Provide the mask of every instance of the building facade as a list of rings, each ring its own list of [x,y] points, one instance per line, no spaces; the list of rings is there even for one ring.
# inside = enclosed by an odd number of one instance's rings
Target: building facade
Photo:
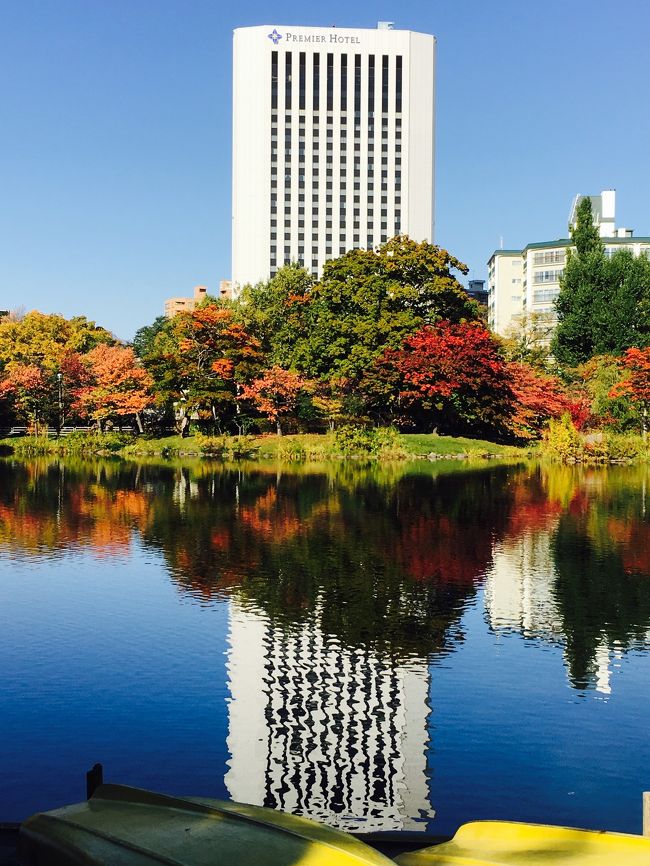
[[[195,309],[197,305],[201,303],[207,295],[207,286],[195,286],[193,292],[193,297],[175,297],[166,299],[164,306],[164,315],[168,318],[172,318],[177,314],[184,311],[191,311]]]
[[[164,315],[168,318],[172,318],[177,314],[184,311],[192,312],[208,295],[208,290],[206,286],[195,286],[193,292],[193,297],[175,297],[166,299],[164,306]],[[221,280],[216,297],[223,300],[231,299],[232,295],[231,282],[227,280]]]
[[[372,248],[401,232],[417,240],[433,241],[435,37],[396,29],[382,21],[376,30],[268,25],[235,29],[233,65],[233,223],[232,278],[235,295],[243,285],[270,278],[285,263],[298,262],[314,275],[319,275],[324,262],[354,248]]]
[[[522,250],[495,250],[488,262],[488,323],[492,330],[501,335],[506,335],[533,315],[542,326],[540,332],[550,335],[556,323],[555,302],[560,290],[560,285],[568,250],[573,245],[570,238],[530,243]],[[650,255],[650,237],[634,238],[632,229],[615,227],[615,190],[607,190],[596,196],[590,196],[595,224],[598,228],[608,257],[621,248],[629,249],[635,255]],[[569,218],[569,227],[574,227],[577,207],[583,196],[579,195],[574,199]]]

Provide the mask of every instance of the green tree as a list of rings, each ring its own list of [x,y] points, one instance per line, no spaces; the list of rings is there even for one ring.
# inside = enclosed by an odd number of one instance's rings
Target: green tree
[[[161,315],[156,318],[152,324],[141,327],[135,334],[133,342],[133,348],[137,356],[142,360],[153,351],[155,341],[158,334],[169,328],[171,321],[167,316]]]
[[[296,348],[296,366],[310,377],[322,379],[330,376],[356,380],[385,349],[397,349],[406,337],[426,325],[444,319],[453,323],[480,318],[478,305],[468,297],[453,272],[467,273],[467,267],[445,250],[425,242],[418,243],[405,236],[397,236],[376,250],[357,249],[325,264],[321,280],[313,287],[305,314],[307,325],[306,333]]]
[[[270,365],[278,365],[288,369],[297,363],[296,350],[307,333],[306,311],[309,301],[309,294],[314,281],[305,269],[294,263],[281,268],[273,278],[265,282],[245,286],[233,309],[237,320],[260,341],[262,350]]]
[[[594,354],[593,341],[593,320],[594,308],[599,305],[605,292],[606,280],[606,261],[603,245],[593,221],[590,197],[584,197],[578,205],[575,226],[571,228],[571,236],[576,250],[567,250],[567,260],[560,282],[560,293],[556,301],[558,324],[552,343],[553,354],[561,365],[575,366],[586,361]]]

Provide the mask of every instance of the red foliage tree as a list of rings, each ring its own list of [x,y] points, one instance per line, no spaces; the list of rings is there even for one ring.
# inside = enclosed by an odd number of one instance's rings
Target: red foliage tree
[[[51,384],[43,370],[38,365],[16,363],[11,365],[0,382],[0,398],[5,398],[11,401],[17,414],[25,418],[32,427],[37,434],[42,421],[47,425],[47,415],[50,408],[52,393]]]
[[[481,322],[463,322],[456,324],[443,321],[433,326],[428,326],[406,339],[400,350],[386,352],[380,363],[395,367],[401,376],[402,384],[400,399],[406,407],[450,431],[461,428],[501,433],[506,431],[514,399],[509,383],[505,363],[500,353],[499,345]]]

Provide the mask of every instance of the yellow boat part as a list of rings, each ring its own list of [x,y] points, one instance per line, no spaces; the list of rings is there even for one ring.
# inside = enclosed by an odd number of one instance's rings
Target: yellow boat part
[[[394,866],[393,862],[350,835],[308,820],[269,809],[230,802],[197,798],[177,798],[119,785],[101,785],[89,801],[33,816],[22,824],[18,844],[19,862],[25,866],[149,866],[156,863],[172,866],[333,866]]]
[[[650,866],[650,838],[602,831],[591,831],[546,825],[493,821],[476,821],[461,826],[451,841],[397,857],[396,862],[402,866],[533,866],[637,866]]]

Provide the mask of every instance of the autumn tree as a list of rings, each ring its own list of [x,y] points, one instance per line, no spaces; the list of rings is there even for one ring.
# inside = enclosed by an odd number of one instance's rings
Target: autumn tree
[[[241,387],[260,372],[262,358],[259,342],[235,319],[231,308],[218,303],[203,305],[191,312],[179,313],[164,326],[154,338],[151,349],[142,361],[154,380],[159,404],[174,405],[180,432],[186,433],[191,419],[216,425],[218,429],[236,417],[238,410],[238,395]]]
[[[12,363],[37,366],[44,371],[56,372],[64,356],[72,352],[84,354],[100,344],[111,345],[115,343],[115,339],[109,332],[83,317],[76,317],[68,320],[61,316],[45,314],[34,311],[17,320],[6,318],[0,320],[0,369]]]
[[[51,409],[52,391],[50,382],[41,367],[33,364],[13,363],[0,381],[0,398],[4,399],[9,401],[18,418],[25,420],[37,435],[42,424],[47,425],[47,419]]]
[[[79,391],[79,404],[98,425],[101,430],[105,422],[114,419],[133,418],[140,433],[144,432],[142,412],[154,404],[154,397],[152,392],[153,380],[146,370],[139,366],[133,349],[120,346],[99,345],[85,355],[84,360],[90,374],[88,384]]]
[[[287,419],[295,414],[300,395],[311,388],[311,384],[296,373],[274,365],[260,377],[242,389],[241,398],[251,402],[261,414],[265,415],[271,423],[275,424],[277,435],[282,435],[282,423]]]
[[[640,407],[642,418],[642,428],[644,439],[647,438],[648,426],[648,411],[650,407],[650,346],[643,349],[633,348],[628,349],[623,359],[622,364],[624,371],[624,379],[612,388],[612,396],[626,395],[634,403]]]
[[[425,327],[405,340],[401,349],[387,351],[380,363],[397,370],[401,377],[400,400],[420,426],[432,426],[445,432],[472,431],[499,435],[507,432],[514,399],[499,344],[481,322],[454,323],[443,321]]]
[[[575,426],[579,429],[584,425],[589,415],[589,404],[585,397],[569,394],[566,388],[557,377],[545,374],[523,363],[511,362],[507,364],[506,371],[515,400],[513,414],[509,422],[510,431],[519,439],[532,439],[537,437],[545,424],[552,418],[560,418],[565,414],[569,414]]]

